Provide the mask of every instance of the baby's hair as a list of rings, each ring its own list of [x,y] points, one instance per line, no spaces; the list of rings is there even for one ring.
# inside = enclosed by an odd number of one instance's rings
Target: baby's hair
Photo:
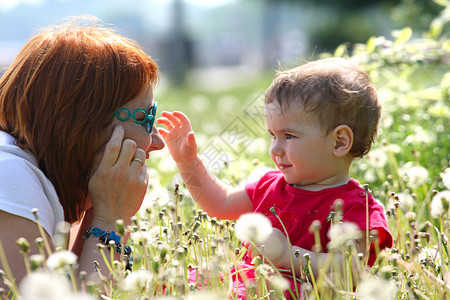
[[[346,59],[333,57],[314,61],[289,70],[280,70],[276,75],[272,83],[266,91],[265,102],[270,103],[277,100],[283,112],[296,106],[313,115],[327,135],[339,125],[347,125],[353,130],[354,140],[350,153],[354,158],[361,157],[368,153],[377,135],[377,128],[381,112],[381,108],[375,88],[366,72],[358,66]]]

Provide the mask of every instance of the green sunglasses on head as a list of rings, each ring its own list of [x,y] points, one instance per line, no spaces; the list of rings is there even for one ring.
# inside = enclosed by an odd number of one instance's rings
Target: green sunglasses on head
[[[148,133],[151,133],[154,123],[156,117],[157,105],[157,101],[155,101],[153,105],[148,113],[144,108],[138,108],[132,112],[128,108],[124,107],[119,108],[112,116],[116,116],[119,121],[124,122],[130,119],[131,117],[134,123],[144,126]]]

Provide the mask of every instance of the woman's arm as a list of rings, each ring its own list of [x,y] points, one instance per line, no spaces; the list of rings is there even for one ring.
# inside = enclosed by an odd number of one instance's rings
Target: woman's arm
[[[16,285],[18,286],[23,278],[27,275],[23,254],[21,253],[17,244],[17,240],[22,237],[26,239],[30,245],[29,255],[40,254],[39,249],[35,241],[38,238],[42,237],[37,225],[34,221],[2,211],[0,211],[0,238],[9,268],[16,281]],[[53,245],[52,240],[49,235],[45,232],[45,238],[48,242],[51,249],[53,252]],[[8,267],[4,265],[4,261],[0,261],[0,268],[6,271]],[[0,280],[0,286],[7,290],[10,288],[5,286],[2,280]]]
[[[88,210],[86,216],[92,220],[88,220],[83,225],[76,238],[74,245],[82,245],[81,253],[79,259],[79,270],[91,273],[95,270],[93,262],[98,262],[103,275],[107,275],[109,272],[97,246],[100,243],[99,238],[91,235],[88,239],[83,237],[86,228],[92,227],[96,227],[108,232],[116,231],[115,226],[117,219],[124,220],[125,226],[131,224],[131,217],[135,215],[141,205],[147,191],[148,179],[147,166],[142,164],[138,161],[134,161],[135,157],[145,162],[146,155],[144,150],[137,148],[134,141],[127,139],[124,140],[124,129],[122,125],[117,125],[114,129],[111,137],[105,147],[104,153],[96,158],[98,165],[89,182],[89,195],[92,202],[92,210]],[[121,243],[126,244],[126,237],[122,237]],[[115,258],[119,258],[118,253]]]

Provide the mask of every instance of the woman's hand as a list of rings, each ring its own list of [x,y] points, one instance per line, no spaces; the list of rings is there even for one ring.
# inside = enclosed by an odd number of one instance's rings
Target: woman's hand
[[[130,218],[137,212],[142,202],[147,190],[148,180],[147,166],[145,164],[146,154],[144,150],[136,148],[136,144],[133,140],[127,139],[124,140],[124,129],[122,125],[117,125],[114,129],[111,137],[105,147],[104,152],[99,154],[95,159],[100,161],[89,182],[89,193],[92,201],[94,218],[105,223],[113,223],[118,219],[122,219],[128,223]]]
[[[263,255],[267,258],[274,264],[279,267],[284,265],[289,262],[289,245],[288,241],[286,237],[279,229],[273,228],[272,232],[266,240],[262,243],[258,245],[254,246],[247,242],[243,245],[248,248],[247,254],[253,259],[254,257]]]
[[[159,128],[159,131],[165,140],[170,153],[173,159],[177,162],[183,162],[193,160],[197,155],[197,146],[194,134],[189,119],[181,112],[176,111],[172,112],[163,111],[161,114],[163,118],[159,118],[156,122],[166,126],[168,130]]]

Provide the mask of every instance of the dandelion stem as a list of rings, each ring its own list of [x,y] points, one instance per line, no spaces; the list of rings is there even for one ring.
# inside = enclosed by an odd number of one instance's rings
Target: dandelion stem
[[[279,221],[281,225],[282,226],[288,242],[290,262],[293,276],[296,277],[293,259],[292,246],[291,241],[290,243],[289,235],[281,219],[278,215],[273,207],[269,209]],[[295,284],[296,295],[298,299],[299,297],[300,299],[300,295],[299,293],[297,284]]]
[[[99,250],[104,261],[106,266],[111,274],[112,272],[113,274],[113,271],[110,263],[109,262],[103,249],[103,245],[101,244],[99,244]]]
[[[425,197],[419,210],[418,211],[417,220],[422,220],[422,218],[424,218],[428,220],[430,217],[429,213],[429,209],[432,198],[433,192],[435,188],[438,183],[439,182],[435,179],[429,189],[427,193],[425,193]],[[425,217],[424,215],[425,213]]]
[[[52,254],[52,250],[49,243],[47,238],[47,234],[45,233],[44,229],[41,224],[38,216],[37,209],[32,209],[32,212],[35,217],[37,226],[41,236],[42,237],[44,246],[48,256],[49,256]]]
[[[318,290],[315,279],[314,274],[313,275],[311,264],[309,259],[307,262],[307,266],[310,274],[311,280],[313,287],[314,292],[316,297],[316,299],[320,299]]]
[[[8,262],[6,256],[5,252],[0,239],[0,261],[4,270],[6,274],[7,279],[9,282],[8,287],[11,289],[12,293],[20,299],[20,298],[17,287]]]
[[[365,235],[366,241],[365,246],[366,244],[366,249],[370,249],[369,232],[369,193],[369,189],[367,185],[365,185],[365,191],[366,209],[366,228],[365,232],[366,236]],[[367,266],[370,254],[365,256],[365,266]]]

